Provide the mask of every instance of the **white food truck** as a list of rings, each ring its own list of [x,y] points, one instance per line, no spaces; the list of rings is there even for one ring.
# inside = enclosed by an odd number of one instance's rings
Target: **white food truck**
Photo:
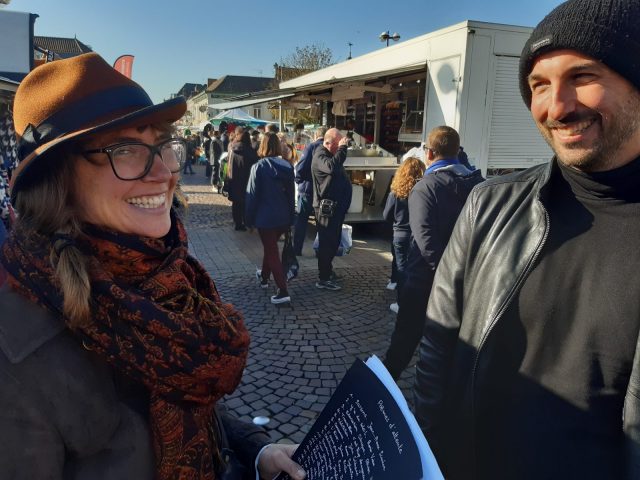
[[[465,21],[281,83],[280,89],[290,95],[284,102],[290,104],[319,103],[324,106],[322,122],[341,127],[341,118],[349,118],[354,130],[370,140],[349,155],[345,167],[352,172],[364,172],[366,179],[363,195],[354,191],[354,201],[346,222],[379,221],[391,178],[400,161],[403,152],[425,140],[426,134],[435,126],[446,124],[457,129],[470,162],[489,176],[526,168],[547,161],[551,156],[551,151],[538,132],[519,92],[518,67],[520,53],[531,32],[532,28],[472,21]],[[377,153],[368,151],[372,144]]]

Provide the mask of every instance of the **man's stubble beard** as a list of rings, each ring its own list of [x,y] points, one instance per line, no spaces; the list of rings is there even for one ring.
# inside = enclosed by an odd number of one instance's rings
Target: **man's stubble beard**
[[[563,150],[558,151],[554,146],[552,133],[549,128],[542,124],[537,123],[537,127],[545,140],[553,150],[557,158],[564,164],[584,172],[603,171],[612,169],[617,162],[617,155],[623,143],[629,141],[640,129],[640,92],[635,91],[623,105],[620,111],[616,113],[610,121],[606,132],[602,131],[601,137],[587,150],[581,156],[566,155],[566,150],[579,149],[583,147],[579,144],[571,145],[565,145]],[[597,111],[592,110],[597,117],[602,130],[604,115]]]

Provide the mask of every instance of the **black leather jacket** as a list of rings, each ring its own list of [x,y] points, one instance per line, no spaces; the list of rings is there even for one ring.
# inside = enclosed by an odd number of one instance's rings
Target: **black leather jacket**
[[[481,388],[486,359],[491,357],[492,344],[488,340],[495,325],[501,318],[531,270],[548,236],[549,220],[545,204],[548,200],[548,186],[551,175],[559,174],[555,159],[549,164],[541,165],[519,173],[489,180],[478,186],[472,191],[462,212],[437,270],[427,311],[427,320],[419,351],[415,391],[416,416],[447,479],[475,479],[475,401]],[[623,424],[627,450],[626,478],[640,478],[640,345],[638,343],[624,403]]]

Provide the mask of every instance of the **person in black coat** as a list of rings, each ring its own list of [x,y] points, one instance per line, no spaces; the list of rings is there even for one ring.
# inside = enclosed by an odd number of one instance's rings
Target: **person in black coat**
[[[236,230],[242,231],[246,230],[245,221],[245,193],[250,174],[251,168],[258,160],[258,155],[251,145],[250,133],[241,127],[237,127],[235,133],[236,141],[232,144],[229,158],[227,178],[228,185],[229,197],[232,203],[232,214]]]
[[[423,177],[413,188],[409,196],[409,220],[412,236],[404,283],[400,292],[399,309],[395,327],[389,348],[386,353],[384,363],[394,379],[398,379],[403,370],[407,367],[420,340],[425,320],[425,313],[435,272],[460,212],[473,187],[484,180],[479,170],[472,171],[460,164],[457,158],[460,142],[458,132],[449,126],[439,126],[430,131],[425,147],[427,168]]]
[[[311,173],[311,166],[313,155],[316,149],[323,144],[325,135],[327,131],[327,127],[319,127],[315,133],[315,140],[306,146],[299,161],[295,164],[295,181],[298,185],[297,212],[293,242],[294,251],[297,256],[301,256],[309,217],[313,212],[313,185]]]
[[[314,198],[313,203],[316,213],[319,244],[318,255],[319,280],[316,284],[317,289],[340,290],[341,286],[332,280],[332,261],[339,247],[342,224],[351,202],[352,188],[350,180],[343,165],[347,157],[348,138],[342,136],[337,129],[333,128],[328,130],[324,137],[323,145],[316,148],[313,157],[311,166]]]

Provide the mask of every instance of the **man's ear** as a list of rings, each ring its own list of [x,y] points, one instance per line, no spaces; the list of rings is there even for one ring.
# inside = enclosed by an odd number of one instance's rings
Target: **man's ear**
[[[432,161],[435,157],[434,153],[432,149],[428,148],[426,151],[426,156],[428,160]]]

